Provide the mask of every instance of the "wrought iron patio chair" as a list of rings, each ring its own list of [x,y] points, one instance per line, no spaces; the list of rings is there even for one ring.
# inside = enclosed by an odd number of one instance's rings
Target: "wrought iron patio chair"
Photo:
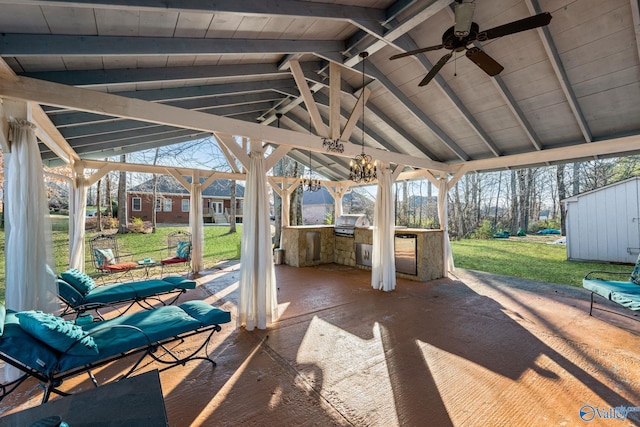
[[[167,239],[167,246],[166,253],[163,251],[161,258],[161,275],[164,275],[166,269],[168,270],[178,266],[178,270],[186,267],[186,275],[189,276],[191,272],[191,256],[192,238],[191,233],[184,231],[175,231],[168,234]]]
[[[138,267],[137,263],[132,261],[132,255],[126,255],[120,254],[116,237],[112,235],[101,234],[90,239],[90,250],[93,265],[96,271],[102,274],[103,283],[105,276],[109,276],[115,281],[119,281],[123,276],[127,276],[133,279],[132,270]]]

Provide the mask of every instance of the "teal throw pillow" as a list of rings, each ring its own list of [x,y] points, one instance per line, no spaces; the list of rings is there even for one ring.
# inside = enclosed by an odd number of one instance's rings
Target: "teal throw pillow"
[[[110,265],[115,263],[115,257],[111,249],[94,249],[94,255],[98,268],[101,268],[105,266]]]
[[[634,268],[631,274],[631,276],[630,281],[638,285],[640,285],[640,255],[639,255]]]
[[[177,243],[177,247],[176,256],[180,258],[184,258],[188,259],[190,257],[191,243],[192,242],[185,242],[181,241]]]
[[[16,314],[20,322],[20,326],[30,335],[40,341],[61,352],[79,356],[98,355],[98,349],[94,339],[90,336],[79,326],[72,322],[41,311],[24,311]]]
[[[88,294],[90,291],[96,287],[94,280],[89,276],[82,272],[77,269],[70,269],[60,274],[61,278],[78,290],[83,296]]]
[[[216,307],[213,307],[205,302],[200,300],[194,300],[183,303],[180,306],[183,310],[192,317],[201,322],[203,326],[227,323],[231,321],[230,312],[221,309]]]

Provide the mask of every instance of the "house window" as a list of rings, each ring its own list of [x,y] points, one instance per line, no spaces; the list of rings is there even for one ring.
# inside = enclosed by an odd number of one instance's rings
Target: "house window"
[[[189,199],[182,199],[182,212],[189,212]]]
[[[132,200],[132,211],[141,211],[141,198],[139,197],[133,197]]]
[[[172,210],[172,199],[166,198],[168,199],[164,199],[164,209],[162,209],[166,212],[171,212]]]
[[[156,204],[155,208],[156,212],[158,212],[162,210],[162,200],[161,198],[157,198],[156,200]]]

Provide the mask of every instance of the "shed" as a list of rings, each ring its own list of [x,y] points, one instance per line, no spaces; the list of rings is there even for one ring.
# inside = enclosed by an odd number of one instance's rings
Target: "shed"
[[[604,187],[577,195],[563,200],[567,214],[566,220],[567,256],[569,260],[634,263],[640,252],[640,178],[634,177]]]

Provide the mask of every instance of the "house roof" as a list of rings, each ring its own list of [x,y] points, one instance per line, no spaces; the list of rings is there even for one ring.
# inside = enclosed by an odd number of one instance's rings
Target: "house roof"
[[[179,183],[173,176],[165,175],[158,175],[157,188],[157,192],[161,194],[189,194],[186,188]],[[202,197],[213,197],[230,198],[230,180],[218,179],[202,191]],[[136,186],[134,186],[128,190],[131,193],[151,193],[153,189],[153,180],[151,179]],[[236,198],[244,198],[244,193],[245,187],[236,183]],[[192,177],[185,177],[186,181],[192,183]],[[200,182],[204,182],[203,178]]]
[[[303,194],[302,205],[334,205],[334,200],[330,193],[325,187],[321,187],[317,192],[304,191]]]
[[[640,151],[640,75],[638,1],[618,0],[485,0],[477,3],[473,18],[482,31],[547,10],[553,15],[549,26],[475,43],[504,67],[503,72],[491,78],[460,52],[425,87],[418,84],[447,51],[442,49],[391,61],[391,55],[441,43],[441,35],[454,23],[453,1],[434,0],[312,1],[290,0],[237,1],[91,0],[0,0],[0,57],[18,77],[17,83],[0,80],[0,97],[26,99],[41,104],[55,128],[80,158],[97,159],[200,138],[236,135],[294,146],[287,155],[308,165],[307,149],[313,150],[312,167],[331,179],[345,179],[349,172],[348,158],[360,150],[360,144],[377,159],[414,167],[446,171],[494,169],[555,162]],[[325,151],[318,136],[332,136],[346,128],[354,130],[344,137],[345,152],[341,155]],[[363,124],[355,104],[363,88],[363,50],[369,53],[364,68],[367,99]],[[53,166],[64,163],[50,145],[40,144],[44,163]],[[122,97],[99,96],[79,88]],[[281,131],[264,131],[280,123]],[[310,118],[314,125],[313,135],[309,135]]]
[[[640,177],[635,176],[629,178],[618,181],[610,184],[587,191],[574,195],[565,199],[561,200],[561,203],[577,202],[581,197],[595,193],[600,192],[608,191],[613,188],[628,184],[635,181],[637,186],[640,181]]]

